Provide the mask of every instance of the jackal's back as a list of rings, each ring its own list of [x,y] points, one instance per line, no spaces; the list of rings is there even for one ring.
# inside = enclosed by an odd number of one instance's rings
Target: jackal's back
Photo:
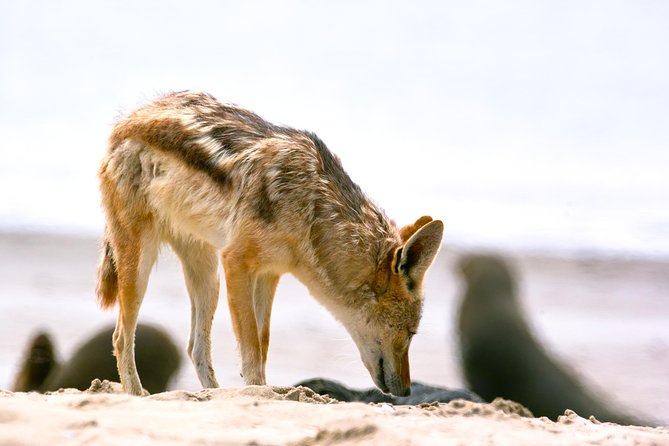
[[[220,221],[227,221],[228,238],[236,235],[237,231],[228,231],[229,226],[261,227],[264,234],[274,233],[273,242],[286,245],[285,238],[292,238],[304,258],[320,258],[321,266],[331,270],[341,266],[341,253],[359,253],[371,268],[384,258],[398,239],[397,229],[381,210],[369,200],[347,174],[338,159],[314,133],[269,123],[254,113],[234,105],[221,103],[207,93],[180,92],[167,95],[121,118],[112,131],[108,158],[124,158],[117,165],[141,164],[137,174],[138,189],[145,192],[137,201],[147,200],[151,212],[159,212],[163,221],[191,221],[203,226],[201,214],[215,215]],[[173,175],[166,182],[166,172],[180,170],[172,167],[185,165],[191,174]],[[197,232],[192,223],[186,230],[192,234]],[[208,220],[204,226],[214,226],[214,221]],[[217,247],[222,244],[208,240]],[[279,242],[280,231],[285,237]]]
[[[264,120],[254,113],[231,104],[223,104],[209,94],[185,91],[167,95],[129,114],[117,122],[110,137],[110,145],[113,149],[127,139],[137,139],[153,147],[161,149],[178,157],[196,169],[205,171],[216,180],[225,183],[227,177],[224,167],[224,161],[232,156],[238,155],[248,150],[262,140],[274,137],[284,138],[297,136],[301,133],[289,128],[275,125]]]
[[[312,133],[270,123],[252,112],[235,105],[222,103],[206,93],[184,91],[169,94],[121,118],[114,127],[110,139],[111,152],[127,140],[137,140],[151,147],[170,154],[226,186],[235,174],[234,168],[247,169],[245,173],[250,174],[254,167],[265,169],[268,174],[284,174],[280,179],[286,182],[299,180],[301,176],[315,174],[327,177],[325,184],[335,187],[351,205],[360,205],[365,199],[360,190],[350,179],[343,169],[337,157],[332,154],[318,137]]]

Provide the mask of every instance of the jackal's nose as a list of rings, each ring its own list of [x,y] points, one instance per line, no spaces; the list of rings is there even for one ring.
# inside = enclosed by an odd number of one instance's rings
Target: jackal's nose
[[[383,358],[378,359],[376,374],[374,380],[379,389],[386,393],[389,393],[395,396],[407,396],[411,393],[410,379],[403,379],[403,376],[397,373],[385,364]]]
[[[409,396],[411,392],[411,388],[410,385],[406,386],[402,384],[398,380],[397,382],[393,381],[393,383],[389,384],[389,392],[393,395],[398,397],[402,397]],[[392,385],[395,384],[396,382],[396,385]]]
[[[384,370],[385,377],[384,381],[390,393],[398,397],[408,396],[411,391],[411,383],[408,360],[408,356],[406,353],[400,360],[395,362],[395,367],[391,368],[386,366]]]
[[[411,387],[409,386],[410,387],[406,387],[400,392],[398,392],[397,396],[403,396],[401,397],[409,396],[411,393]]]

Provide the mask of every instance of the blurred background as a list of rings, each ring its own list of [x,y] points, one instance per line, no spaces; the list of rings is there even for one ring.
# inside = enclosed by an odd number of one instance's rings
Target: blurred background
[[[460,384],[453,344],[452,318],[457,308],[458,283],[447,255],[466,250],[494,250],[518,258],[529,312],[539,332],[549,344],[610,394],[622,393],[626,402],[636,398],[639,410],[660,411],[659,417],[669,421],[669,408],[657,402],[658,391],[668,394],[669,328],[668,280],[669,232],[669,3],[658,1],[420,1],[416,2],[100,1],[0,1],[0,311],[0,387],[8,387],[25,339],[40,326],[53,330],[65,356],[82,337],[115,315],[98,311],[93,297],[96,245],[103,226],[95,173],[115,117],[167,91],[198,88],[252,110],[271,121],[314,131],[339,155],[352,178],[402,226],[425,213],[445,220],[445,254],[431,272],[423,344],[417,341],[415,376],[452,386]],[[299,364],[304,359],[307,371],[324,375],[321,345],[342,352],[352,384],[371,385],[351,342],[332,319],[307,297],[296,298],[302,311],[291,313],[277,298],[274,333],[300,325],[307,336],[303,353],[296,353],[276,375],[283,385],[306,378]],[[150,287],[142,317],[173,327],[178,341],[185,346],[189,310],[175,261],[167,253]],[[220,306],[215,350],[219,348],[219,381],[239,386],[233,340],[225,305]],[[279,291],[290,296],[307,293],[289,278]],[[289,334],[290,344],[272,346],[291,356],[302,337]],[[181,386],[198,388],[189,365]]]

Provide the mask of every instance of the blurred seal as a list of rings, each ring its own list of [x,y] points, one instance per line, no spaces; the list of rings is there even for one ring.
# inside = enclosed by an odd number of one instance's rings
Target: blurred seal
[[[307,387],[319,394],[323,395],[327,395],[342,402],[366,402],[381,403],[383,402],[398,405],[416,405],[424,403],[439,402],[445,403],[457,399],[462,399],[475,402],[484,402],[481,398],[472,392],[465,389],[449,389],[427,385],[417,382],[411,382],[411,395],[404,397],[396,397],[392,395],[384,393],[375,388],[359,390],[349,388],[338,382],[321,378],[314,378],[297,383],[295,387],[302,386]]]
[[[56,369],[59,365],[55,352],[54,344],[49,334],[45,332],[40,332],[30,340],[26,350],[20,367],[14,381],[12,388],[15,391],[25,392],[39,389],[41,385],[45,382],[50,373]]]
[[[80,345],[68,361],[60,364],[57,360],[53,341],[48,333],[42,331],[29,342],[13,386],[13,391],[51,391],[64,388],[88,389],[93,379],[107,380],[117,382],[119,378],[112,346],[112,337],[114,328],[110,326],[100,331]],[[181,358],[178,349],[168,334],[160,328],[145,324],[138,324],[135,349],[138,370],[142,373],[144,388],[151,393],[166,391],[170,380],[180,366]]]
[[[460,259],[459,268],[464,280],[465,288],[459,312],[459,343],[462,367],[465,378],[472,390],[489,402],[498,397],[517,401],[531,410],[535,416],[545,416],[555,420],[569,408],[584,417],[593,416],[599,420],[627,424],[648,424],[614,411],[594,397],[576,377],[547,353],[537,341],[527,323],[517,297],[516,282],[509,266],[501,257],[490,255],[469,255]]]

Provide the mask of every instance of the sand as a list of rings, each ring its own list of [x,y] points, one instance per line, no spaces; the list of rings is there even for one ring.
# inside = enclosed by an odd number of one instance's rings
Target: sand
[[[44,327],[52,333],[65,359],[84,338],[115,319],[115,313],[98,310],[93,294],[98,241],[92,238],[16,233],[0,235],[0,390],[0,423],[0,445],[61,444],[436,444],[669,444],[667,429],[628,427],[593,422],[571,414],[557,422],[505,413],[494,406],[458,403],[413,407],[330,402],[303,390],[287,390],[295,382],[318,376],[334,379],[359,388],[373,385],[352,342],[340,325],[291,277],[282,278],[274,306],[267,374],[269,383],[280,387],[244,387],[238,373],[239,362],[223,295],[214,324],[214,364],[222,389],[201,390],[192,367],[187,361],[168,392],[143,398],[121,395],[114,386],[103,386],[94,392],[65,391],[48,395],[12,393],[9,389],[26,341],[37,330]],[[669,323],[669,262],[655,259],[605,258],[585,255],[571,258],[525,254],[511,256],[522,276],[520,291],[524,306],[541,341],[606,400],[630,414],[669,426]],[[454,323],[460,284],[452,269],[459,251],[447,245],[427,276],[425,314],[411,349],[412,378],[424,382],[453,388],[463,386],[458,364]],[[189,307],[179,267],[171,253],[164,252],[153,275],[139,319],[166,327],[184,352],[188,333]]]
[[[145,397],[136,397],[118,393],[120,389],[105,382],[95,390],[83,392],[70,390],[44,395],[32,393],[0,392],[0,445],[109,445],[128,444],[193,445],[221,444],[232,445],[353,445],[372,444],[423,445],[493,444],[504,445],[660,445],[669,443],[669,429],[622,426],[584,419],[573,413],[568,413],[555,422],[543,418],[529,418],[519,415],[517,406],[500,401],[489,404],[479,404],[457,400],[447,404],[426,404],[419,406],[395,406],[384,404],[341,403],[314,394],[307,388],[256,386],[202,390],[198,392],[172,391]]]

